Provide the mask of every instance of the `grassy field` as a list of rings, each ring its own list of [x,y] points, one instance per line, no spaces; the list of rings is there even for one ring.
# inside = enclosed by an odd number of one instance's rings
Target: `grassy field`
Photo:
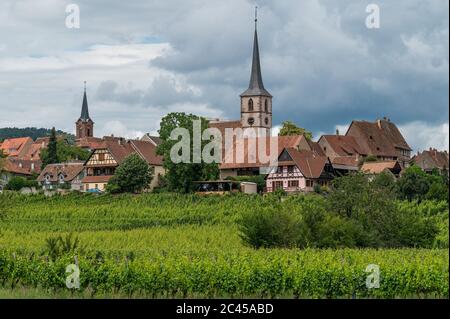
[[[448,298],[448,249],[341,249],[333,250],[265,249],[255,250],[243,244],[236,223],[243,212],[260,209],[271,204],[269,199],[258,196],[201,197],[193,195],[159,194],[104,196],[74,194],[63,197],[23,196],[12,194],[2,194],[0,201],[0,298],[111,298],[130,297],[137,298],[222,297],[353,298],[390,298],[399,297]],[[49,257],[48,240],[60,236],[64,238],[71,232],[80,242],[76,249],[53,260]],[[65,288],[66,266],[74,262],[75,255],[79,264],[81,290],[73,292]],[[380,265],[380,288],[368,289],[365,284],[368,274],[365,270],[368,264]],[[297,202],[288,200],[283,204],[295,211]]]

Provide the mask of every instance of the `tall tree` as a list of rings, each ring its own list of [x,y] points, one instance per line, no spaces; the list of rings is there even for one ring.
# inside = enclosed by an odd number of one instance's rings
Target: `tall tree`
[[[160,137],[163,141],[157,148],[157,153],[164,157],[163,165],[166,170],[165,179],[168,185],[168,189],[172,191],[184,192],[186,193],[191,191],[193,186],[193,181],[204,180],[210,180],[217,179],[219,175],[218,162],[206,163],[202,157],[199,163],[194,163],[193,159],[194,149],[194,139],[199,137],[194,137],[193,128],[194,120],[199,120],[201,132],[208,128],[208,121],[205,119],[192,114],[178,113],[174,112],[167,115],[161,121],[159,133]],[[177,128],[185,128],[189,133],[189,145],[188,149],[190,162],[186,163],[184,162],[176,163],[171,159],[171,149],[182,139],[174,140],[170,139],[171,133]],[[200,135],[200,141],[201,151],[204,147],[209,141],[202,140]]]
[[[51,133],[48,146],[48,154],[44,161],[43,162],[43,167],[44,167],[49,164],[51,164],[58,163],[57,144],[57,140],[55,127],[53,127]]]
[[[280,129],[279,136],[286,136],[299,135],[303,135],[309,140],[313,139],[312,138],[312,133],[309,131],[303,128],[299,127],[294,123],[290,121],[284,121],[282,124],[282,128]]]

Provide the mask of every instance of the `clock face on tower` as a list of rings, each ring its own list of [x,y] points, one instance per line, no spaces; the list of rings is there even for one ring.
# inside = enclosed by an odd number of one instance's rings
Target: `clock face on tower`
[[[255,120],[253,119],[255,118],[252,117],[248,118],[248,123],[249,125],[253,125]]]

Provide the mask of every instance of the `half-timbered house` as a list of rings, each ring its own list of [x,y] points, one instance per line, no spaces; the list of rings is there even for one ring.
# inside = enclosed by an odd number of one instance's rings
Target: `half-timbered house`
[[[314,185],[327,186],[334,175],[333,168],[329,159],[325,156],[317,154],[317,152],[306,150],[300,150],[293,148],[285,148],[280,155],[278,159],[278,165],[272,168],[272,171],[266,176],[266,191],[271,192],[279,188],[289,192],[309,192],[314,191]]]
[[[82,181],[83,187],[83,191],[88,192],[100,192],[104,191],[108,182],[114,174],[117,167],[124,161],[126,157],[134,153],[138,154],[142,158],[151,166],[154,168],[154,177],[148,189],[151,189],[158,184],[159,177],[165,174],[162,165],[162,158],[156,154],[156,147],[153,143],[144,141],[127,140],[123,138],[111,137],[104,137],[101,147],[94,149],[90,157],[85,163],[85,176]]]

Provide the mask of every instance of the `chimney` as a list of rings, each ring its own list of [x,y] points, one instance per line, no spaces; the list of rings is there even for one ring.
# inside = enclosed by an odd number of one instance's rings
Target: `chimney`
[[[379,118],[377,121],[377,125],[380,130],[382,129],[381,122],[381,121]]]
[[[338,127],[336,130],[336,135],[339,136],[340,134]]]

